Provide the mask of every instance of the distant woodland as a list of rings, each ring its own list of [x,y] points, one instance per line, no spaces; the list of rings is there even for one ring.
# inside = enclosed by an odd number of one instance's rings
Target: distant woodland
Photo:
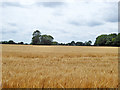
[[[6,41],[1,41],[0,44],[19,44],[17,45],[21,44],[22,46],[22,44],[27,45],[59,45],[72,46],[120,46],[120,33],[116,34],[117,33],[108,34],[110,35],[104,34],[97,37],[94,44],[92,45],[92,41],[91,40],[83,42],[79,41],[79,42],[72,41],[68,43],[60,43],[56,41],[54,41],[54,37],[50,35],[44,34],[46,35],[42,35],[40,31],[39,30],[35,30],[37,31],[34,31],[32,35],[33,36],[31,41],[32,42],[28,44],[28,43],[21,42],[17,42],[17,43],[12,40]]]

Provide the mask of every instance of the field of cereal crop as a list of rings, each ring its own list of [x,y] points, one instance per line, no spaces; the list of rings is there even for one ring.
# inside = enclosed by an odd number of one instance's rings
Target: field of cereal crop
[[[116,47],[97,47],[77,46],[45,46],[19,45],[2,45],[2,87],[5,88],[117,88],[118,86],[118,48]]]

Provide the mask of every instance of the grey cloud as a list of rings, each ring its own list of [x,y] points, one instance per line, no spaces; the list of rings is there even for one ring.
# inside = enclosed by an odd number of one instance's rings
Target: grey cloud
[[[53,12],[53,15],[58,16],[63,16],[63,14],[59,12],[55,12],[54,14]]]
[[[7,31],[6,32],[3,28],[2,32],[3,36],[5,34],[14,34],[18,32],[13,30]]]
[[[11,6],[16,7],[21,7],[23,6],[19,4],[21,3],[15,2],[2,2],[1,5],[3,7]]]
[[[60,33],[66,34],[67,32],[67,34],[69,33],[65,30],[57,29],[53,30],[52,29],[53,34]]]
[[[118,22],[120,22],[120,12],[118,12]]]
[[[70,21],[69,24],[72,24],[76,26],[80,26],[81,25],[80,22],[74,21]]]
[[[9,34],[10,35],[10,34],[15,34],[19,32],[19,29],[16,27],[16,24],[15,27],[13,26],[14,24],[13,23],[5,24],[2,26],[1,31],[2,34],[4,35],[4,34]],[[10,26],[9,24],[11,24]],[[9,26],[8,25],[9,25]],[[11,26],[12,25],[12,26]]]
[[[118,22],[118,18],[110,18],[106,21],[113,22]]]
[[[116,14],[114,15],[113,15],[106,17],[105,21],[110,22],[118,22],[119,20],[118,15]],[[117,12],[116,11],[116,13],[117,13]]]
[[[114,8],[115,7],[108,4],[104,4],[104,3],[100,5],[90,3],[90,10],[88,10],[88,4],[78,3],[77,2],[73,4],[74,3],[62,3],[56,2],[58,3],[52,2],[48,2],[40,3],[37,2],[30,5],[29,3],[28,7],[30,7],[28,9],[24,8],[16,8],[19,7],[27,7],[27,6],[17,3],[14,2],[10,3],[4,3],[3,7],[13,7],[11,8],[3,8],[4,13],[3,14],[3,23],[2,23],[4,28],[2,29],[3,39],[10,40],[8,39],[12,38],[17,41],[21,40],[22,41],[27,42],[31,42],[32,35],[33,31],[37,28],[41,31],[42,34],[49,34],[53,36],[58,42],[68,42],[72,40],[79,41],[84,41],[90,39],[93,41],[97,36],[98,34],[115,32],[116,31],[117,33],[117,28],[116,30],[117,24],[114,22],[116,21],[114,12],[113,10]],[[104,5],[106,5],[106,7],[111,6],[110,10],[109,8],[106,9]],[[93,9],[93,12],[88,12],[85,10],[92,11]],[[93,35],[89,34],[89,32],[94,33]],[[109,21],[114,23],[106,23],[109,22]],[[45,8],[48,7],[50,8]],[[79,17],[82,16],[84,17]],[[42,5],[42,9],[41,7]],[[99,9],[100,7],[100,11]],[[112,27],[112,31],[111,29]]]
[[[93,26],[91,27],[102,25],[104,24],[102,22],[94,21],[93,22],[89,22],[88,25],[89,26]]]
[[[52,8],[63,5],[65,3],[63,2],[39,2],[35,4],[38,6],[42,6],[40,5],[47,7],[51,7]]]
[[[119,8],[120,10],[119,2],[117,7],[117,4],[113,3],[109,4],[111,5],[109,9],[107,10],[105,16],[104,14],[105,21],[115,23],[113,22],[118,22]]]
[[[34,4],[33,5],[41,6],[54,8],[55,7],[60,6],[64,4],[64,2],[37,2]],[[11,6],[16,7],[24,7],[26,6],[22,5],[18,2],[2,2],[0,5],[0,6],[5,7]]]
[[[18,26],[14,23],[8,23],[8,25],[13,26]]]
[[[120,22],[120,1],[118,4],[118,22]]]
[[[93,21],[89,22],[83,21],[85,22],[81,21],[80,22],[76,21],[70,21],[69,23],[74,25],[77,26],[88,26],[92,27],[102,25],[104,23],[97,21]]]
[[[60,32],[65,33],[69,33],[67,31],[63,30]]]

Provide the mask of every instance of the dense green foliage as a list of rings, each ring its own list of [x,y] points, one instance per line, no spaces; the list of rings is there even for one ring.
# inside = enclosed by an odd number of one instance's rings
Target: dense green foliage
[[[54,38],[50,35],[41,35],[41,32],[38,30],[34,31],[33,34],[32,43],[30,44],[37,45],[52,45],[53,40]]]
[[[116,33],[107,35],[106,34],[98,36],[96,39],[95,43],[93,44],[96,46],[120,46],[120,33],[118,34],[114,34]]]
[[[42,35],[40,39],[41,43],[40,41],[40,44],[45,45],[52,45],[53,40],[54,38],[50,35]]]
[[[39,30],[35,30],[37,31],[34,31],[32,35],[33,35],[32,39],[32,43],[30,44],[36,45],[40,44],[40,42],[41,32]]]
[[[76,46],[91,46],[92,42],[93,41],[87,41],[89,42],[86,41],[85,43],[81,42],[77,42],[73,41],[71,43],[63,44],[63,45]],[[62,44],[61,43],[61,45],[62,45]]]
[[[6,41],[0,42],[0,43],[5,44],[17,44],[12,40],[8,40],[10,41]]]
[[[17,43],[12,40],[8,40],[10,41],[1,41],[0,44],[25,44],[23,42],[19,42]],[[27,43],[26,42],[26,44],[27,44]]]
[[[52,45],[58,45],[59,43],[55,41],[54,42],[53,40]]]
[[[34,31],[32,35],[33,35],[32,40],[33,41],[29,44],[36,45],[58,45],[73,46],[92,46],[92,41],[88,40],[90,41],[81,42],[78,42],[72,41],[69,43],[59,43],[56,41],[52,41],[55,39],[50,35],[48,35],[44,34],[46,35],[41,35],[41,32],[39,30],[35,30],[37,31]],[[112,34],[108,34],[110,35],[105,34],[98,36],[95,41],[94,46],[120,46],[120,33],[118,34],[114,33]],[[24,42],[19,42],[17,43],[12,40],[8,40],[10,41],[4,41],[0,42],[0,44],[24,44]],[[26,42],[25,45],[28,45]]]

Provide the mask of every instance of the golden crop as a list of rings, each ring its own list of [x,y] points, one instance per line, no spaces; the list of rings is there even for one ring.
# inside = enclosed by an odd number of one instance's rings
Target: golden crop
[[[73,46],[42,46],[22,45],[2,45],[2,87],[5,88],[117,88],[118,86],[118,48],[116,47],[101,47]]]

